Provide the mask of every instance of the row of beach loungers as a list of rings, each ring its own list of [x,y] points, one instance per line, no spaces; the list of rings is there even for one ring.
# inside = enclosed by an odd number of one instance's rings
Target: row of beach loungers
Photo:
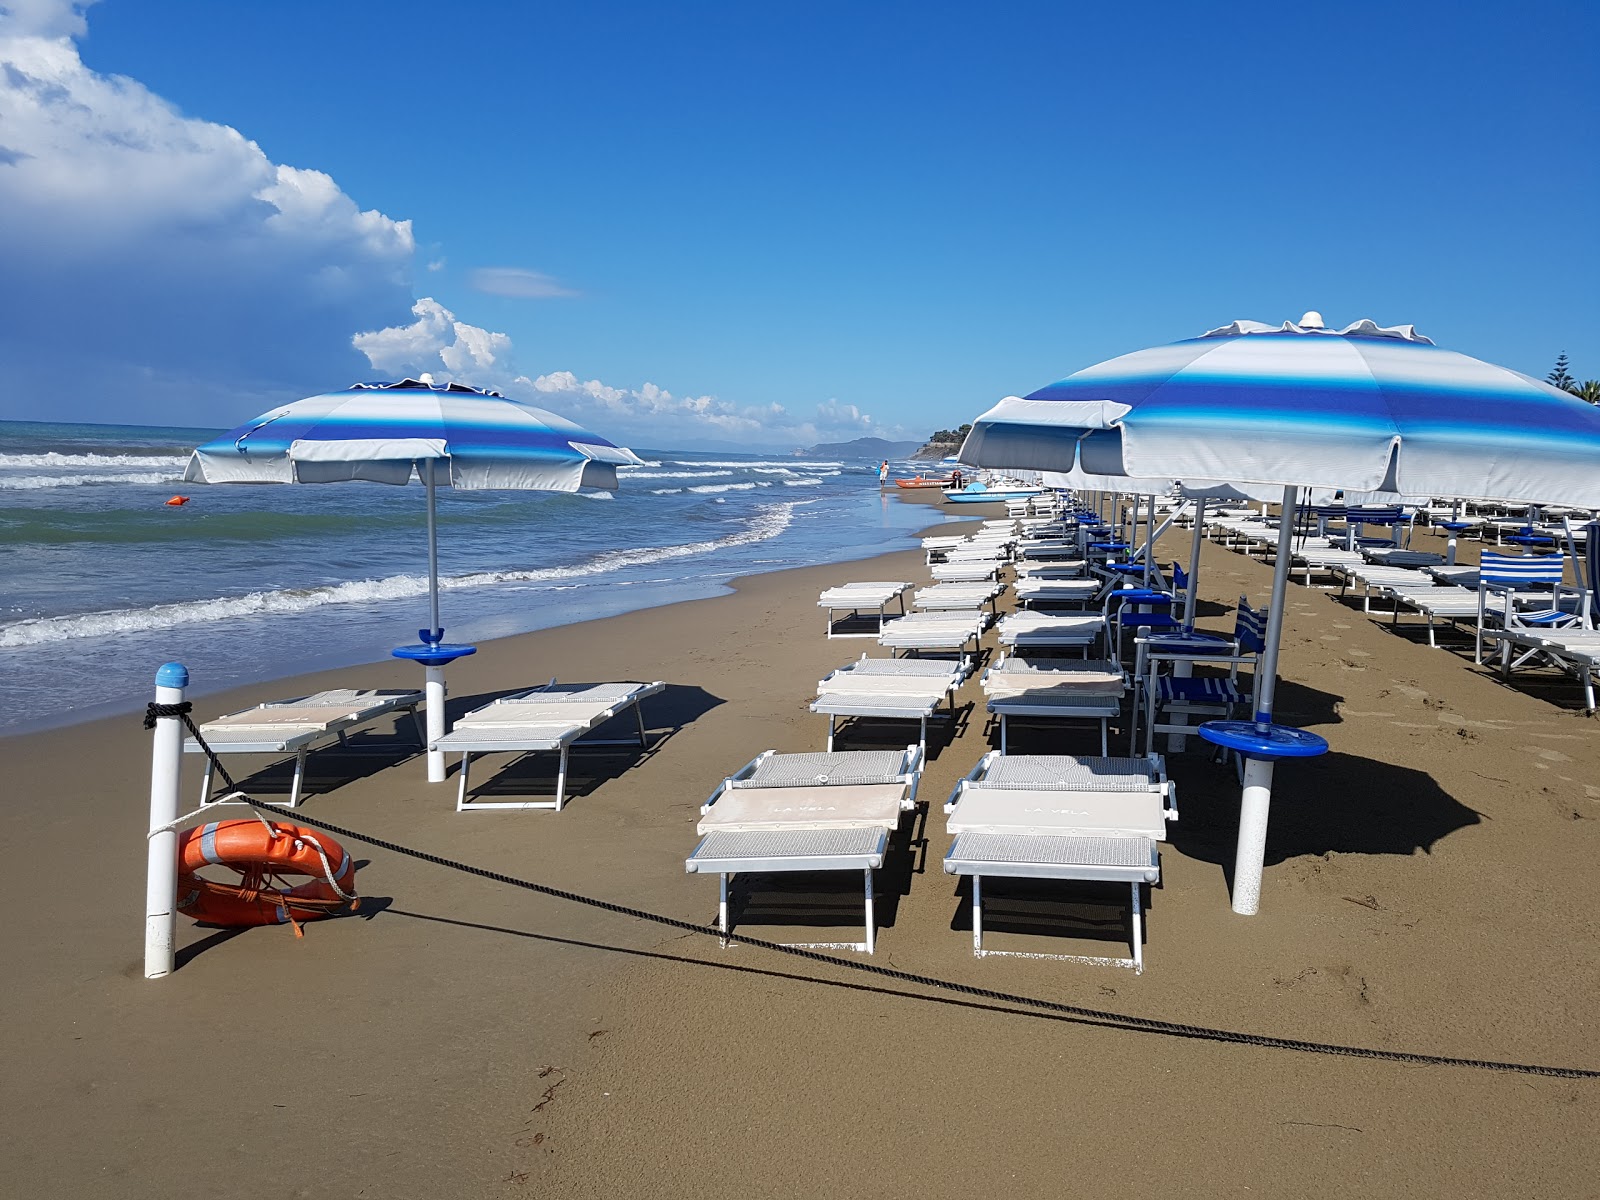
[[[1437,506],[1421,511],[1452,536],[1473,532],[1486,543],[1478,564],[1457,564],[1452,551],[1445,555],[1400,547],[1398,531],[1418,515],[1398,508],[1376,511],[1377,527],[1393,529],[1390,539],[1351,538],[1336,531],[1296,541],[1292,571],[1307,585],[1320,576],[1343,594],[1360,594],[1363,613],[1388,616],[1395,627],[1408,612],[1424,620],[1428,646],[1438,647],[1437,632],[1440,627],[1463,626],[1471,630],[1475,663],[1497,660],[1503,676],[1528,666],[1552,666],[1572,676],[1580,686],[1586,711],[1596,712],[1594,675],[1600,668],[1600,614],[1595,611],[1592,580],[1584,580],[1584,567],[1577,568],[1578,585],[1565,583],[1567,556],[1576,562],[1587,547],[1592,526],[1572,524],[1572,518],[1593,516],[1566,509],[1545,512],[1565,518],[1560,526],[1530,522],[1527,516],[1476,516],[1460,521],[1454,509]],[[1245,553],[1275,554],[1277,525],[1255,511],[1225,511],[1207,515],[1206,524],[1214,541]],[[1511,555],[1487,548],[1491,545],[1517,544],[1523,552]],[[1365,531],[1367,524],[1351,516],[1346,523]],[[1565,546],[1568,556],[1549,551]]]
[[[719,876],[719,922],[726,938],[733,929],[729,884],[735,875],[838,870],[862,873],[865,939],[825,946],[874,949],[873,879],[915,799],[932,718],[954,714],[955,692],[974,674],[978,639],[995,618],[998,598],[1010,589],[1019,607],[998,619],[996,655],[979,679],[999,744],[963,779],[944,807],[952,841],[944,870],[971,880],[974,951],[1001,954],[984,946],[983,878],[1098,881],[1130,887],[1131,957],[1055,956],[1143,969],[1141,888],[1159,881],[1158,843],[1177,808],[1161,755],[1149,751],[1136,757],[1111,757],[1108,729],[1130,700],[1155,714],[1160,688],[1137,689],[1120,659],[1119,597],[1142,592],[1143,567],[1121,561],[1128,547],[1105,540],[1105,527],[1058,512],[986,522],[977,535],[924,539],[932,585],[920,588],[908,581],[871,581],[830,589],[819,597],[830,636],[873,636],[890,657],[863,655],[820,679],[812,711],[829,718],[824,753],[791,755],[767,751],[724,781],[701,810],[700,841],[686,862],[688,871]],[[1017,720],[1098,722],[1101,754],[1096,757],[1010,754],[1010,725]],[[840,720],[917,722],[918,742],[896,751],[839,749]],[[1241,697],[1233,679],[1196,679],[1211,712]],[[1196,652],[1231,658],[1236,642],[1209,634]],[[912,611],[895,615],[909,593]]]
[[[929,750],[929,722],[956,714],[956,694],[976,672],[998,745],[969,772],[943,806],[951,844],[944,871],[971,880],[974,951],[984,956],[983,878],[1097,881],[1131,887],[1131,957],[1079,959],[1143,968],[1141,887],[1159,882],[1158,845],[1178,811],[1155,737],[1180,750],[1194,719],[1233,713],[1251,700],[1261,641],[1261,616],[1242,599],[1232,636],[1196,631],[1172,616],[1183,574],[1174,566],[1172,584],[1091,512],[1064,504],[1045,511],[1019,510],[969,536],[924,539],[930,582],[865,581],[827,590],[819,598],[827,637],[873,638],[883,653],[860,655],[819,679],[811,711],[828,719],[823,751],[797,754],[763,753],[726,778],[702,807],[687,870],[720,877],[719,928],[732,937],[731,879],[742,874],[859,870],[864,882],[864,938],[837,944],[871,952],[875,945],[873,879],[913,811]],[[1548,661],[1580,676],[1590,709],[1600,646],[1585,592],[1562,585],[1560,558],[1501,555],[1488,551],[1471,567],[1378,538],[1363,542],[1333,530],[1316,546],[1298,545],[1295,570],[1382,605],[1396,622],[1404,609],[1425,617],[1433,645],[1435,622],[1474,621],[1480,652],[1498,650],[1503,670]],[[429,749],[459,752],[457,811],[563,808],[570,754],[577,746],[649,743],[641,702],[665,690],[662,682],[561,683],[553,681],[467,712]],[[228,714],[201,727],[218,753],[294,755],[288,807],[300,803],[308,753],[376,721],[418,711],[421,692],[333,690]],[[553,799],[492,800],[471,790],[473,758],[492,753],[558,755]],[[1018,721],[1098,723],[1099,756],[1010,754],[1011,725]],[[1259,513],[1222,511],[1205,518],[1215,541],[1245,550],[1276,545],[1276,529]],[[894,750],[841,750],[842,722],[916,722],[916,742]],[[1121,718],[1129,755],[1111,755],[1110,724]],[[984,666],[980,642],[992,626],[1000,645]],[[208,764],[201,801],[215,800]],[[607,737],[631,717],[632,732]]]

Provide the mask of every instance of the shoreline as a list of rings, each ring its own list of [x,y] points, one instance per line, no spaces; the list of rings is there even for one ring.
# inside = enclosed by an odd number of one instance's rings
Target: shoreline
[[[646,601],[636,606],[551,623],[496,636],[473,638],[481,650],[513,639],[640,612],[734,594],[742,580],[789,571],[866,561],[915,548],[916,540],[952,523],[974,519],[962,514],[947,512],[932,502],[943,523],[895,534],[883,546],[871,548],[851,547],[862,552],[811,564],[791,565],[730,575],[725,581],[713,581],[711,577],[678,580],[659,590],[671,598]],[[298,679],[321,679],[340,672],[367,671],[395,661],[386,656],[372,659],[344,658],[335,652],[332,663],[312,668],[275,671],[241,682],[227,682],[208,685],[202,673],[190,672],[194,681],[186,694],[193,701],[236,697],[251,693],[256,689]],[[88,709],[62,712],[0,730],[0,744],[9,739],[106,720],[142,711],[143,701],[117,699]],[[930,504],[920,497],[894,496],[901,503]],[[651,595],[648,589],[627,592],[629,597]],[[151,679],[161,662],[152,660],[148,671]],[[673,591],[703,592],[685,596],[670,596]],[[381,686],[413,686],[402,680]],[[493,623],[492,619],[477,618],[477,624]],[[903,540],[910,542],[906,547],[894,544]],[[397,633],[396,644],[405,636]],[[559,607],[550,601],[550,610]]]
[[[1346,1195],[1352,1171],[1394,1192],[1584,1192],[1600,1103],[1595,1084],[1318,1057],[1157,1038],[912,995],[909,990],[492,884],[359,844],[362,918],[234,934],[180,926],[180,971],[148,983],[138,968],[149,741],[132,714],[1,741],[19,802],[5,833],[16,894],[52,897],[47,918],[6,923],[0,949],[17,966],[0,1017],[28,1040],[3,1051],[14,1185],[35,1195],[75,1195],[114,1178],[129,1198],[260,1189],[341,1194],[600,1197],[799,1195],[848,1189],[947,1197],[1007,1178],[1016,1196],[1059,1197],[1062,1164],[1073,1163],[1075,1194],[1115,1196],[1183,1183],[1186,1194]],[[931,734],[925,846],[883,880],[878,963],[933,976],[1110,1011],[1356,1045],[1590,1067],[1590,997],[1600,960],[1590,898],[1600,841],[1600,753],[1590,724],[1401,637],[1322,593],[1292,588],[1279,698],[1285,719],[1318,729],[1335,749],[1321,764],[1281,772],[1260,917],[1241,919],[1226,910],[1237,780],[1196,753],[1168,759],[1182,808],[1149,899],[1145,974],[1032,959],[973,959],[962,891],[939,867],[947,841],[938,805],[989,743],[975,682],[959,691],[956,728]],[[722,777],[762,749],[818,749],[826,723],[807,709],[817,678],[875,644],[823,639],[816,592],[852,577],[928,578],[918,549],[744,577],[732,593],[516,636],[452,667],[453,707],[545,679],[666,679],[669,691],[645,704],[650,751],[575,758],[575,795],[564,812],[456,814],[453,779],[428,786],[416,751],[385,737],[313,760],[306,814],[510,875],[700,924],[715,913],[716,882],[683,873],[698,807]],[[1124,937],[1126,913],[1089,892],[1071,902],[1076,931],[995,925],[996,946],[1073,952]],[[193,1090],[174,1083],[215,1062],[251,1085],[229,1096],[233,1122],[272,1133],[240,1142],[193,1118]],[[1202,593],[1211,602],[1263,597],[1266,568],[1207,543]],[[330,684],[413,685],[415,666],[394,660],[371,671],[326,673]],[[493,760],[474,776],[516,791],[551,775]],[[745,926],[751,936],[801,940],[767,915]],[[1072,726],[1056,752],[1086,752],[1091,737]],[[1185,535],[1161,543],[1161,559],[1188,555]],[[261,794],[286,786],[287,772],[266,771]],[[1128,1135],[1159,1126],[1130,1160]],[[246,701],[284,679],[227,694]],[[312,1149],[286,1162],[280,1144]]]

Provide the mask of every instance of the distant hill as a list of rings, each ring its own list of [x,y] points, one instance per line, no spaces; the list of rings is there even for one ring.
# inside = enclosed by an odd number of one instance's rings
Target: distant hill
[[[910,456],[914,460],[938,460],[948,456],[953,456],[961,449],[962,441],[931,441],[922,446]]]
[[[865,437],[848,442],[816,444],[803,452],[812,455],[825,455],[846,458],[893,459],[905,458],[922,447],[923,443],[919,441],[893,441],[872,437]]]

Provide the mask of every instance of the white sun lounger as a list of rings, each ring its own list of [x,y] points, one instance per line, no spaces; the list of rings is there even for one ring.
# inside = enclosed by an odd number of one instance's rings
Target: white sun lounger
[[[1175,794],[1157,754],[1142,758],[1078,758],[1055,756],[1008,756],[990,752],[957,786],[946,805],[947,828],[955,838],[943,864],[946,873],[972,877],[974,954],[978,956],[1007,955],[1126,967],[1143,971],[1141,886],[1160,881],[1158,842],[1164,840],[1166,822],[1177,818]],[[1127,883],[1131,894],[1131,958],[1025,953],[984,949],[982,876],[1017,878],[1080,880]]]
[[[1004,563],[999,557],[936,563],[929,567],[934,580],[941,583],[980,582],[996,579]]]
[[[1038,647],[1078,647],[1086,651],[1099,641],[1105,632],[1105,620],[1103,614],[1083,615],[1052,615],[1029,610],[1012,613],[1002,618],[999,624],[999,639],[1001,644],[1019,650]]]
[[[950,612],[920,612],[888,621],[878,638],[879,644],[892,650],[939,651],[956,651],[964,657],[970,647],[974,652],[990,617],[982,609]]]
[[[875,637],[882,630],[889,604],[898,600],[900,613],[905,614],[904,594],[913,586],[907,582],[872,581],[851,583],[829,589],[820,594],[818,604],[826,613],[826,633],[828,638]],[[878,617],[878,631],[839,633],[834,632],[834,612],[841,611],[856,617],[867,610],[875,610]]]
[[[1079,542],[1075,539],[1035,540],[1020,542],[1017,548],[1018,555],[1024,560],[1033,561],[1075,561],[1082,558],[1083,550]]]
[[[917,590],[913,596],[913,603],[919,611],[960,611],[981,609],[987,606],[993,611],[996,599],[1004,589],[1004,585],[994,582],[968,582],[964,583],[939,583]]]
[[[736,874],[856,870],[863,872],[865,937],[862,942],[794,943],[814,947],[875,951],[873,873],[883,862],[890,835],[898,828],[905,812],[914,810],[923,757],[915,745],[902,750],[788,754],[767,750],[724,781],[702,807],[697,830],[702,839],[685,862],[686,872],[719,875],[719,927],[725,947],[731,933],[729,881]]]
[[[998,557],[1009,560],[1009,541],[978,540],[944,551],[943,560],[947,562],[960,562],[983,561]]]
[[[1499,643],[1501,676],[1508,678],[1511,672],[1532,662],[1548,663],[1575,677],[1583,689],[1585,710],[1590,713],[1596,712],[1594,677],[1600,670],[1600,631],[1574,628],[1564,629],[1513,628],[1484,630],[1485,641]]]
[[[965,663],[946,660],[863,658],[836,670],[818,683],[818,695],[810,711],[830,716],[826,748],[833,752],[837,720],[840,716],[919,721],[919,747],[926,752],[927,721],[935,715],[941,702],[953,703],[954,690],[971,674]]]
[[[1099,579],[1081,579],[1039,578],[1030,576],[1018,580],[1014,586],[1014,592],[1018,602],[1024,605],[1037,604],[1070,604],[1087,605],[1097,598],[1104,586]]]
[[[1084,577],[1087,565],[1086,560],[1060,560],[1045,562],[1021,562],[1015,565],[1017,579],[1056,580],[1080,579]]]
[[[201,724],[200,731],[210,748],[218,754],[294,754],[296,761],[287,808],[298,807],[308,752],[333,740],[345,742],[350,731],[404,709],[409,711],[417,728],[419,744],[426,738],[417,710],[424,696],[418,691],[335,689],[287,700],[265,703]],[[215,763],[208,757],[202,782],[201,805],[210,803]],[[185,739],[184,752],[202,753],[197,740]]]
[[[649,744],[640,701],[665,689],[664,682],[638,683],[561,684],[553,681],[546,686],[501,699],[466,714],[431,748],[462,753],[456,811],[560,809],[564,806],[569,752],[584,734],[632,708],[636,717],[640,747]],[[554,801],[468,801],[469,768],[472,755],[488,753],[524,754],[557,750],[560,756]],[[628,744],[632,739],[588,739],[580,744],[588,746]]]
[[[981,682],[987,697],[987,711],[999,718],[1001,754],[1008,751],[1008,719],[1015,717],[1055,720],[1098,720],[1101,731],[1101,754],[1108,754],[1108,720],[1120,714],[1122,700],[1128,686],[1128,678],[1120,663],[1109,660],[1030,659],[1003,656],[986,671]]]

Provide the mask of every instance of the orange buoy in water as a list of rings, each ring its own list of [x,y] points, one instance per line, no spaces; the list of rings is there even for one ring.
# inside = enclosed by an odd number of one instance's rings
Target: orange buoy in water
[[[236,819],[190,828],[180,835],[178,849],[177,909],[198,921],[221,926],[246,926],[293,923],[299,936],[298,922],[354,912],[360,903],[355,894],[355,863],[333,838],[307,828],[252,819]],[[209,864],[229,868],[242,876],[237,884],[217,882],[198,875],[198,871]],[[291,884],[288,877],[308,877],[305,882]]]
[[[174,495],[165,502],[165,506],[181,506],[188,503],[190,499],[188,496]]]

